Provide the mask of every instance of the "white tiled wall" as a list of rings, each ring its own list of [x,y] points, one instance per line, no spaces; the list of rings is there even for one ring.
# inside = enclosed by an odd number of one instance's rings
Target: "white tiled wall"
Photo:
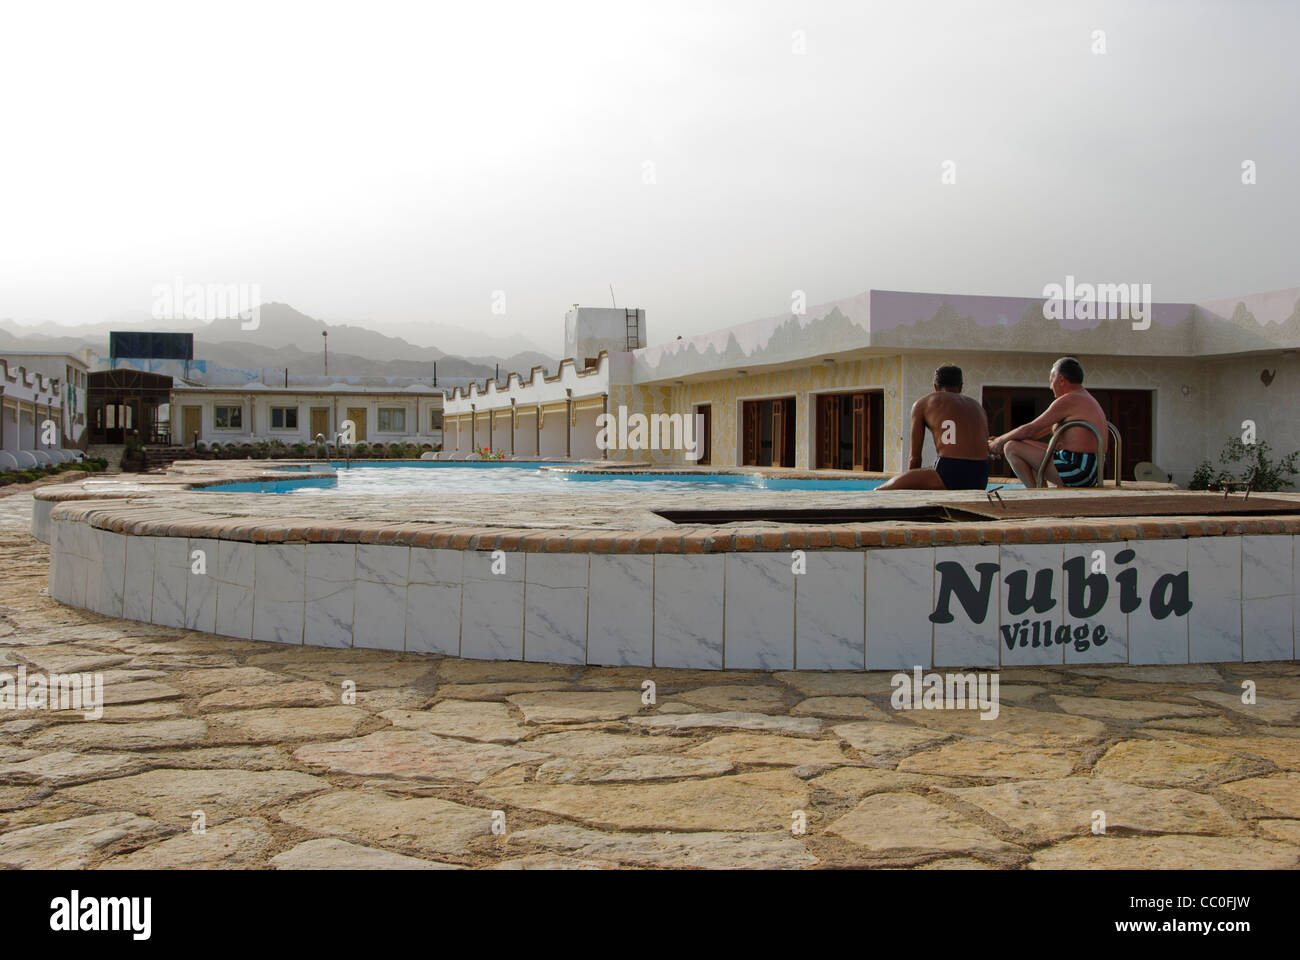
[[[789,670],[795,667],[795,596],[797,575],[793,571],[791,553],[734,553],[725,555],[725,622],[728,641],[725,645],[725,664],[726,668],[770,670]]]
[[[1293,659],[1300,581],[1295,536],[1221,537],[1092,544],[973,546],[852,551],[804,551],[805,573],[796,572],[789,552],[682,555],[523,554],[344,544],[265,544],[122,536],[51,517],[51,597],[113,616],[285,643],[421,651],[475,658],[718,669],[887,669],[1107,662],[1172,663]],[[976,565],[998,564],[985,615],[977,623],[955,595],[949,602],[950,623],[930,622],[939,591],[936,563],[960,562],[976,594],[983,583]],[[1185,616],[1153,617],[1151,599],[1161,577],[1184,576],[1193,606]],[[1012,612],[1007,576],[1023,570],[1031,599],[1042,570],[1055,571],[1042,602],[1048,609]],[[1094,579],[1078,610],[1070,610],[1065,565],[1077,559],[1105,582],[1105,602],[1096,603],[1102,583]],[[1089,626],[1089,637],[1059,642],[1057,625]],[[1126,615],[1120,608],[1124,585],[1135,581],[1138,607]],[[1032,645],[1032,622],[1050,622],[1051,641]],[[1028,619],[1030,642],[1022,647],[1017,629]],[[203,551],[207,572],[194,571],[195,551]],[[1091,643],[1097,626],[1105,627],[1105,644]],[[1001,626],[1012,629],[1013,646],[1008,647]]]
[[[1242,538],[1242,592],[1243,658],[1246,662],[1290,659],[1294,652],[1293,563],[1293,536],[1248,536]]]

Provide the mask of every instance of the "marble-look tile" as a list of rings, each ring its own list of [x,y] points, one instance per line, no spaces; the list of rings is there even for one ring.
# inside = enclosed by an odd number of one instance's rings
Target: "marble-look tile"
[[[935,585],[934,548],[876,549],[866,551],[866,666],[868,670],[928,668],[933,664],[933,625],[929,618],[933,605]]]
[[[613,555],[593,554],[590,558],[590,581],[587,663],[604,665],[653,666],[654,560],[651,555]]]
[[[1292,658],[1294,647],[1293,601],[1291,596],[1248,599],[1242,602],[1243,632],[1243,660],[1249,662],[1288,660]]]
[[[152,622],[157,625],[176,627],[185,627],[186,594],[191,571],[187,539],[176,537],[157,537],[155,551]]]
[[[52,521],[50,531],[50,562],[47,589],[49,596],[58,602],[66,603],[68,590],[68,566],[66,561],[71,556],[68,551],[61,548],[64,541],[60,521]]]
[[[415,584],[453,585],[458,587],[462,583],[465,552],[460,550],[419,548],[412,547],[410,553],[408,583]]]
[[[1292,565],[1292,537],[1287,535],[1242,536],[1242,595],[1244,599],[1252,599],[1290,595],[1293,580]]]
[[[254,576],[255,580],[252,639],[292,644],[303,644],[304,634],[305,560],[304,546],[299,544],[258,544],[255,549]]]
[[[865,551],[805,551],[806,572],[796,577],[796,613],[795,617],[796,653],[795,668],[803,670],[865,670]]]
[[[66,603],[71,606],[85,609],[86,603],[86,589],[88,570],[90,563],[86,558],[69,552],[63,559],[65,581]]]
[[[1131,540],[1126,543],[1136,554],[1130,568],[1137,571],[1136,589],[1140,605],[1129,614],[1129,638],[1130,664],[1149,664],[1187,663],[1189,656],[1189,634],[1188,617],[1168,608],[1175,598],[1190,593],[1187,540]],[[1160,617],[1153,608],[1153,596],[1163,606]]]
[[[69,531],[71,523],[65,520],[52,518],[50,525],[49,547],[52,554],[66,555],[72,553],[71,535]]]
[[[406,586],[410,563],[410,547],[369,545],[361,544],[356,546],[355,580],[375,583]]]
[[[406,589],[406,650],[412,652],[436,653],[451,656],[460,656],[461,585],[413,582]]]
[[[525,555],[521,552],[489,551],[467,551],[463,551],[463,561],[462,582],[485,581],[523,582],[525,571]]]
[[[586,662],[587,644],[587,613],[589,554],[550,555],[546,554],[527,554],[525,560],[524,626],[524,659],[531,661],[581,664]]]
[[[345,648],[353,646],[356,544],[306,544],[305,549],[305,595],[304,640],[305,645]]]
[[[731,553],[725,555],[725,619],[724,666],[729,669],[793,670],[794,666],[795,575],[792,570],[791,553]]]
[[[724,557],[720,555],[681,555],[659,554],[655,556],[654,592],[655,666],[703,669],[719,669],[723,668]]]
[[[1062,613],[1054,622],[1067,624],[1071,630],[1070,639],[1062,646],[1066,664],[1128,663],[1128,616],[1123,612],[1119,587],[1114,578],[1122,566],[1116,558],[1129,548],[1125,542],[1073,543],[1064,545],[1061,585]],[[1071,592],[1072,578],[1080,568],[1084,576],[1077,595]],[[1074,636],[1079,627],[1088,627],[1084,636]]]
[[[218,581],[215,634],[245,639],[252,639],[253,607],[253,588]]]
[[[218,560],[216,577],[221,582],[250,588],[254,586],[255,545],[250,543],[222,540],[218,547]]]
[[[1189,642],[1189,661],[1193,663],[1240,661],[1242,657],[1242,555],[1243,537],[1193,537],[1187,540],[1189,587],[1193,606],[1188,616]]]
[[[353,647],[400,651],[405,649],[406,599],[406,584],[377,583],[358,579],[355,586],[353,625]]]
[[[934,621],[934,666],[997,666],[1000,617],[998,598],[999,548],[994,546],[935,547],[934,604],[933,609],[938,616],[942,616],[941,606],[945,604],[944,592],[949,592],[946,602],[950,622]],[[947,591],[943,574],[946,570],[952,589]],[[961,600],[966,595],[971,609]]]
[[[102,539],[104,535],[103,531],[87,526],[91,545],[86,574],[86,583],[84,597],[84,608],[100,613],[101,591],[101,585],[103,573],[102,554]]]
[[[33,537],[43,543],[50,544],[52,536],[50,515],[53,507],[53,502],[49,501],[33,500],[31,532]]]
[[[116,617],[123,617],[123,602],[126,571],[126,548],[127,538],[120,534],[103,531],[101,546],[100,598],[97,611],[107,616]]]
[[[1065,624],[1075,625],[1066,611],[1063,569],[1064,547],[1058,544],[1004,544],[999,548],[1000,574],[998,583],[1000,618],[998,630],[998,650],[1002,666],[1045,665],[1062,665],[1064,661],[1066,643],[1059,642],[1058,628]]]
[[[497,660],[521,660],[523,655],[523,608],[524,584],[522,580],[522,558],[516,560],[521,578],[516,580],[489,574],[490,579],[470,578],[468,565],[471,558],[467,558],[467,577],[462,589],[461,656],[466,658]]]
[[[314,585],[317,596],[306,601],[304,617],[304,641],[305,645],[339,648],[353,647],[354,607],[355,587],[352,583],[331,585],[328,581],[317,580]],[[308,590],[313,590],[313,585],[309,582]],[[330,588],[333,592],[323,592]]]
[[[126,536],[126,551],[123,609],[123,618],[151,623],[152,615],[154,584],[155,550],[156,537]]]
[[[525,555],[525,578],[528,586],[537,585],[558,589],[563,588],[586,588],[588,584],[590,554],[542,554],[535,553]]]
[[[356,560],[357,546],[353,544],[335,543],[305,544],[306,600],[331,593],[339,584],[352,584],[357,577]]]
[[[211,633],[215,631],[217,582],[215,576],[218,559],[219,541],[207,539],[190,539],[188,543],[188,556],[190,563],[190,573],[187,585],[185,616],[185,624],[187,628]]]

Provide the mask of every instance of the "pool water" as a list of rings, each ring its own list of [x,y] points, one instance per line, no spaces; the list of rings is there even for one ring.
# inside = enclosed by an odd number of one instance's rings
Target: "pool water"
[[[721,486],[767,490],[872,491],[884,482],[879,479],[780,478],[743,474],[708,474],[634,473],[618,475],[541,470],[540,466],[573,466],[569,463],[435,462],[354,461],[349,467],[336,460],[337,474],[282,481],[238,482],[201,488],[211,492],[282,493],[310,495],[326,492],[377,496],[416,493],[583,493],[583,484],[596,483],[601,492],[665,493],[716,490]]]

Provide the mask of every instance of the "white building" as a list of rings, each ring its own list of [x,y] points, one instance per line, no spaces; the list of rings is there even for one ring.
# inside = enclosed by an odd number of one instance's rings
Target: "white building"
[[[198,386],[176,382],[171,389],[171,442],[189,447],[197,441],[206,445],[280,440],[288,444],[313,442],[321,434],[332,442],[351,420],[355,442],[399,442],[438,445],[443,441],[443,393],[426,383],[383,387],[347,384],[315,387],[300,386],[276,387],[257,382],[237,386]]]
[[[16,352],[0,353],[0,469],[18,469],[72,458],[71,449],[84,442],[85,426],[86,366],[71,355]]]

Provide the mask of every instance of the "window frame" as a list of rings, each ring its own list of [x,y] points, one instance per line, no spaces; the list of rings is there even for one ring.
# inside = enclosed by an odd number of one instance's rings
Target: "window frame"
[[[243,431],[242,422],[242,416],[243,408],[242,404],[219,404],[213,403],[213,430],[235,431]],[[219,422],[218,410],[236,411],[238,422],[232,425],[221,426]]]
[[[299,406],[295,405],[269,406],[270,429],[282,432],[298,432],[300,428],[298,423],[299,419]],[[287,425],[287,417],[283,415],[290,412],[293,414],[294,423],[291,427]],[[281,426],[275,426],[275,416],[277,412],[281,413]]]
[[[406,434],[406,429],[405,425],[407,408],[402,406],[376,407],[376,433],[389,434]],[[394,411],[401,414],[401,426],[393,427],[391,423],[387,429],[384,425],[384,417],[386,413],[391,415]]]

